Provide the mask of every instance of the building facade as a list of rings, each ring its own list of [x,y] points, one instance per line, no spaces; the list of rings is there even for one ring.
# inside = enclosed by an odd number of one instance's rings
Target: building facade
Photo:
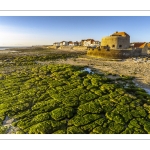
[[[100,46],[100,42],[98,41],[93,40],[95,39],[87,39],[85,40],[81,40],[81,46],[94,47]]]
[[[116,32],[111,35],[103,38],[102,37],[101,44],[101,48],[114,49],[128,49],[130,45],[130,36],[125,32]]]

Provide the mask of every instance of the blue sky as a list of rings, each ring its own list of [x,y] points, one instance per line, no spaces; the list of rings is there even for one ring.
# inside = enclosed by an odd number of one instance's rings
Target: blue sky
[[[101,37],[108,36],[117,31],[124,31],[130,35],[130,42],[150,42],[150,16],[9,16],[0,16],[0,46],[20,46],[43,45],[48,45],[65,40],[68,41],[79,41],[83,39],[93,38],[95,40],[101,41]]]

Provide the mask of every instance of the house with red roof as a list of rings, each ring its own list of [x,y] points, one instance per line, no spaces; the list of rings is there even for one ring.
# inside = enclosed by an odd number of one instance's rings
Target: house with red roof
[[[135,42],[133,43],[132,43],[131,47],[134,49],[142,49],[142,54],[145,54],[143,55],[148,54],[148,44],[145,42]]]
[[[69,46],[74,46],[74,42],[70,41],[68,43]]]
[[[91,46],[91,43],[93,46],[94,42],[94,39],[88,39],[84,41],[84,46]]]

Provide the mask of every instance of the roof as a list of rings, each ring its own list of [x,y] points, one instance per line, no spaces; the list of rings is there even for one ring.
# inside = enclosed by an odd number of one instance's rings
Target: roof
[[[147,45],[150,49],[150,43],[149,43]]]
[[[88,39],[85,41],[94,41],[94,39]]]
[[[70,44],[73,44],[73,42],[71,41],[67,42]]]
[[[143,48],[144,48],[144,47],[146,44],[146,42],[143,42],[139,43],[134,43],[134,47]]]
[[[130,36],[125,32],[116,32],[111,35],[112,36]]]

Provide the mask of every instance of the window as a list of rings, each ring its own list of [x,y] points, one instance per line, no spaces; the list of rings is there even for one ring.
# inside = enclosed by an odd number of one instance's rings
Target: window
[[[123,47],[121,46],[123,45],[119,45],[119,48]]]
[[[112,45],[112,48],[116,47],[114,46],[116,45]]]

